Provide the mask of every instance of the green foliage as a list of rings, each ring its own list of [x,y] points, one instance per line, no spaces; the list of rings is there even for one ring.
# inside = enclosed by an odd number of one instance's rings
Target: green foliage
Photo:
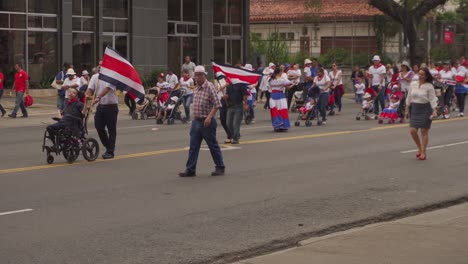
[[[459,13],[450,11],[442,13],[438,13],[436,17],[437,21],[444,23],[463,23],[463,15]]]
[[[51,85],[54,80],[55,76],[53,75],[51,76],[43,76],[43,77],[39,83],[38,82],[38,87],[41,89],[46,89],[51,88]]]
[[[286,41],[279,39],[278,33],[270,33],[266,40],[263,40],[254,34],[251,34],[251,44],[250,42],[252,54],[260,55],[264,55],[267,61],[264,63],[273,62],[285,62],[289,60],[289,55],[287,46]]]
[[[441,47],[432,48],[430,52],[431,54],[432,61],[444,61],[450,58],[448,47],[448,46],[445,45]]]
[[[353,67],[354,65],[358,65],[362,67],[371,64],[371,59],[370,55],[366,54],[352,54],[351,51],[339,48],[334,50],[330,49],[324,54],[319,57],[319,63],[325,67],[330,68],[332,64],[336,62],[340,67]],[[383,63],[394,63],[391,59],[383,55],[381,57]]]
[[[142,82],[143,87],[146,88],[154,87],[156,85],[157,81],[157,79],[160,73],[165,73],[167,69],[163,67],[159,67],[154,69],[148,74],[142,73],[141,69],[137,69],[138,73],[139,71],[140,79]]]

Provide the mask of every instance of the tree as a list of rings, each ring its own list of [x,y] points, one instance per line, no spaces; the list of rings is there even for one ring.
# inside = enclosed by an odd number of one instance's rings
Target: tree
[[[385,14],[389,16],[403,26],[404,40],[404,45],[409,44],[409,58],[412,64],[420,64],[424,58],[423,49],[418,48],[419,37],[417,28],[423,17],[431,11],[441,5],[443,5],[449,1],[447,0],[403,0],[398,3],[393,0],[368,0],[369,4],[375,7]]]

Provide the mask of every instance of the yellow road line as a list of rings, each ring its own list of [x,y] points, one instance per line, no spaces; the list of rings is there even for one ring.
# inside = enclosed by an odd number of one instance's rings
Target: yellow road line
[[[359,133],[399,128],[408,127],[408,124],[398,124],[396,125],[375,127],[362,130],[356,130],[342,131],[296,136],[261,139],[257,140],[243,141],[241,145],[259,144],[264,143],[287,141],[316,138],[342,135]],[[172,149],[168,149],[146,152],[136,153],[116,156],[114,159],[105,160],[99,159],[94,162],[108,162],[126,159],[144,157],[145,157],[170,153],[183,152],[188,150],[185,148],[176,148]],[[85,164],[91,164],[86,161],[79,161],[72,164],[65,163],[46,165],[32,166],[28,167],[5,169],[0,170],[0,174],[4,174],[39,170],[71,166],[75,166]],[[440,120],[436,120],[432,123],[442,123],[465,120],[468,120],[468,117],[463,117],[461,118]]]

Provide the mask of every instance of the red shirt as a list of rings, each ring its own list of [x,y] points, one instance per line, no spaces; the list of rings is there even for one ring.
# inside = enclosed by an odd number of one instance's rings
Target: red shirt
[[[464,60],[464,61],[461,65],[465,67],[468,67],[468,60]]]
[[[4,74],[0,72],[0,89],[3,89],[4,87]]]
[[[14,83],[16,92],[25,92],[26,88],[26,83],[29,79],[28,75],[27,74],[23,69],[15,74],[15,81]]]

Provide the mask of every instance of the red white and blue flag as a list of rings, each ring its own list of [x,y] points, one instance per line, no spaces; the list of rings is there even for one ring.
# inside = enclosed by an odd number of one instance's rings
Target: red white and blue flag
[[[132,99],[138,102],[140,101],[143,102],[145,94],[144,88],[141,81],[138,73],[132,65],[122,56],[116,51],[110,47],[106,47],[100,70],[99,79],[114,85],[123,92],[125,91]]]
[[[231,66],[225,65],[221,65],[214,62],[212,62],[213,69],[216,76],[223,75],[226,77],[226,81],[229,83],[234,84],[242,83],[252,85],[257,83],[262,76],[261,75],[251,71]]]

